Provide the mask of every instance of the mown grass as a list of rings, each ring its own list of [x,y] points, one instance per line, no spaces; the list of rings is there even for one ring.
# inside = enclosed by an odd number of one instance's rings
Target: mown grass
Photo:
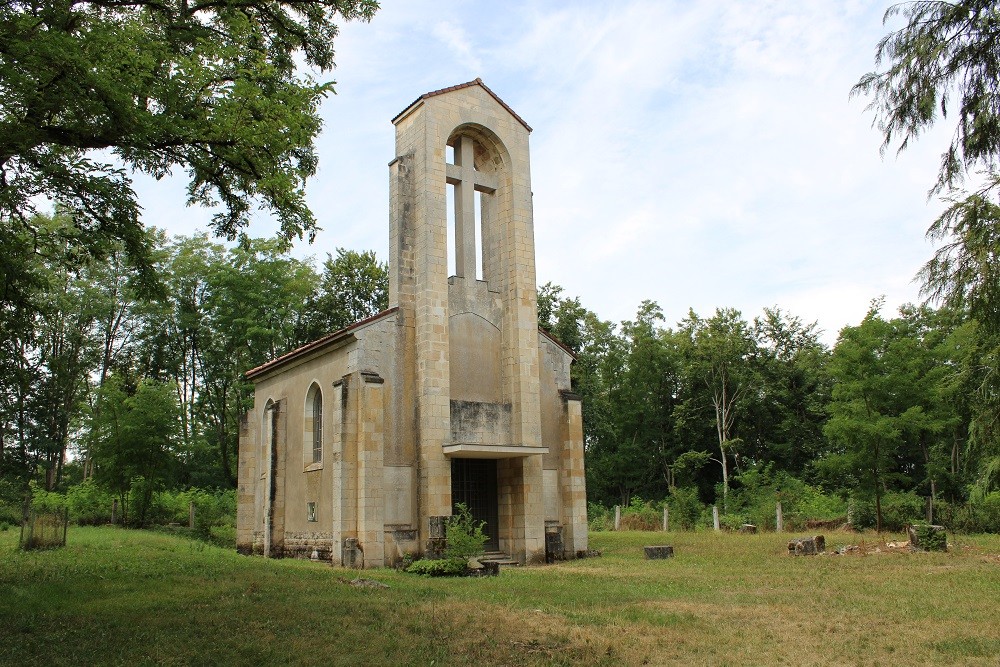
[[[365,571],[362,576],[388,584],[389,589],[353,587],[347,583],[359,573],[303,561],[253,559],[176,536],[110,528],[71,528],[66,549],[23,553],[15,550],[16,533],[0,533],[0,664],[150,664],[519,665],[530,664],[996,664],[1000,649],[1000,536],[959,537],[948,554],[870,553],[879,543],[873,536],[827,534],[828,547],[865,540],[870,555],[790,557],[785,554],[786,536],[701,533],[595,533],[590,541],[604,556],[545,567],[504,570],[499,578],[428,579],[389,570]],[[643,561],[642,544],[673,544],[677,557],[666,561]]]

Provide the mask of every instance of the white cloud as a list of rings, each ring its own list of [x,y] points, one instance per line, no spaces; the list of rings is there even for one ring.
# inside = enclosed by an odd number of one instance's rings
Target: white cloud
[[[338,94],[324,104],[325,133],[319,144],[321,168],[308,193],[323,229],[315,246],[300,252],[320,255],[338,246],[375,249],[387,257],[388,188],[386,163],[394,156],[391,118],[421,93],[480,77],[534,127],[532,157],[538,280],[559,283],[606,319],[631,318],[642,299],[658,300],[669,322],[681,319],[692,305],[699,313],[734,305],[750,317],[775,304],[808,320],[817,319],[832,337],[843,324],[861,319],[871,298],[886,294],[889,308],[918,297],[911,277],[931,253],[922,232],[940,206],[924,197],[934,178],[944,129],[931,133],[900,157],[879,158],[879,138],[861,100],[849,100],[850,87],[871,66],[875,43],[882,35],[882,3],[765,0],[737,3],[728,0],[549,3],[496,3],[418,1],[386,5],[370,24],[345,25],[338,41]],[[161,197],[146,209],[167,220],[186,218]]]
[[[467,34],[461,27],[450,21],[442,21],[435,24],[432,34],[445,44],[452,54],[459,58],[467,68],[476,71],[482,70],[482,63],[475,53]]]

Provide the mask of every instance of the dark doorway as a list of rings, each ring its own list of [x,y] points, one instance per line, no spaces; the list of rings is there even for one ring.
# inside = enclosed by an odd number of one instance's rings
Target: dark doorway
[[[453,504],[464,503],[476,521],[484,521],[484,532],[489,538],[485,545],[486,551],[495,551],[499,549],[498,531],[497,461],[493,459],[451,459],[452,498]]]

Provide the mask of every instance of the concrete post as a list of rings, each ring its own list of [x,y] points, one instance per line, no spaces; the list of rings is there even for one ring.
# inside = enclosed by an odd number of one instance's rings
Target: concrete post
[[[615,511],[614,530],[619,532],[621,521],[621,507],[617,505],[615,507]]]
[[[663,532],[669,532],[669,507],[666,505],[664,505],[663,512]]]
[[[783,515],[782,506],[780,502],[776,502],[776,532],[784,532],[783,521]]]
[[[713,505],[713,522],[715,531],[720,531],[720,522],[719,513],[717,505]]]
[[[195,505],[192,501],[189,504],[189,516],[188,527],[192,530],[195,526]]]

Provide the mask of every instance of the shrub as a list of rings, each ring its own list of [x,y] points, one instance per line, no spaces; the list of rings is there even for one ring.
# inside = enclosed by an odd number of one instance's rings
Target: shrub
[[[967,503],[953,505],[940,501],[935,504],[935,522],[940,523],[955,531],[970,533],[1000,533],[1000,492],[994,492]]]
[[[811,486],[806,486],[803,493],[797,500],[793,508],[793,513],[803,521],[814,520],[828,521],[847,517],[847,502],[838,496],[824,494],[821,490]]]
[[[209,528],[209,537],[208,541],[215,545],[220,547],[232,549],[236,547],[236,529],[234,525],[226,524],[214,525]]]
[[[720,527],[725,530],[736,531],[740,529],[745,523],[753,523],[743,516],[741,514],[720,514]]]
[[[13,526],[17,526],[21,525],[23,513],[23,507],[17,504],[0,502],[0,523],[7,524]]]
[[[488,539],[483,531],[484,522],[475,520],[464,504],[458,503],[455,507],[456,513],[449,517],[446,524],[446,536],[447,544],[445,552],[446,560],[457,559],[466,564],[470,558],[483,554],[485,543]]]
[[[919,547],[926,551],[947,551],[947,538],[945,532],[932,529],[931,526],[925,523],[913,524],[913,529],[916,536]]]
[[[638,496],[632,496],[629,505],[622,509],[621,528],[627,530],[635,530],[652,531],[659,530],[662,526],[662,505],[658,506],[650,502],[645,502]]]
[[[431,577],[438,576],[460,576],[467,573],[468,563],[467,559],[451,557],[448,558],[427,560],[427,559],[418,560],[409,565],[405,570],[407,572]]]
[[[66,509],[66,496],[57,492],[52,492],[37,488],[32,491],[32,509],[40,513],[56,513],[60,514]]]
[[[465,505],[458,502],[455,507],[455,512],[446,522],[446,540],[445,557],[440,559],[423,559],[415,561],[405,567],[406,572],[427,576],[461,576],[467,574],[469,559],[482,554],[487,538],[483,532],[484,522],[475,520]]]
[[[671,527],[678,527],[684,530],[693,530],[698,524],[705,507],[700,501],[697,489],[693,487],[677,487],[672,490],[667,502],[670,512]]]
[[[923,520],[925,516],[926,500],[912,492],[891,492],[885,494],[881,500],[883,519],[883,530],[890,531],[903,531],[907,525]],[[852,499],[852,520],[855,528],[876,528],[876,514],[874,500],[870,498]]]
[[[114,500],[111,494],[92,480],[88,479],[68,489],[66,493],[66,501],[70,511],[70,516],[72,520],[81,525],[97,525],[110,522],[112,508]]]
[[[592,502],[588,504],[588,526],[590,531],[609,531],[614,529],[613,516],[611,510],[599,504]]]

